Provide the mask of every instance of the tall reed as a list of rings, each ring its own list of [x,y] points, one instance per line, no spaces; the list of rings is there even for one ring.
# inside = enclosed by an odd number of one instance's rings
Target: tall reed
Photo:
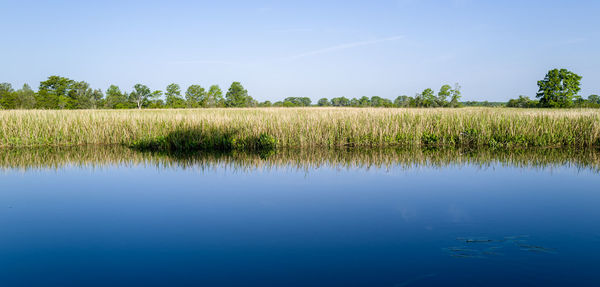
[[[96,144],[126,144],[144,143],[149,146],[161,142],[170,147],[219,147],[216,143],[235,146],[237,142],[242,149],[256,143],[249,139],[260,139],[265,137],[278,147],[295,148],[330,147],[442,146],[495,147],[566,147],[579,148],[600,146],[600,111],[589,109],[560,110],[489,108],[437,109],[332,108],[272,108],[218,109],[171,110],[146,110],[12,111],[0,111],[0,147],[53,146],[66,146]],[[184,144],[189,140],[191,145]]]

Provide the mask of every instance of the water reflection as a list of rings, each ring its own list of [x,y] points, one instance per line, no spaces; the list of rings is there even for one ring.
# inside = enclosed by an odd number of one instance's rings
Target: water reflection
[[[329,167],[346,169],[395,168],[403,168],[428,167],[433,168],[456,167],[468,165],[486,168],[496,166],[547,169],[566,167],[600,172],[600,151],[596,150],[535,149],[511,150],[409,149],[373,149],[363,150],[321,149],[293,149],[281,150],[267,154],[235,152],[225,153],[161,153],[141,152],[121,146],[78,146],[76,147],[58,147],[11,149],[0,149],[0,169],[18,169],[22,170],[41,169],[59,169],[65,167],[78,167],[82,168],[112,166],[125,166],[142,165],[147,167],[154,166],[159,169],[178,168],[196,168],[201,170],[219,167],[229,168],[238,171],[250,171],[258,169],[290,168],[302,170],[309,170],[321,167]]]
[[[0,150],[0,262],[2,286],[89,286],[92,281],[98,286],[518,286],[596,286],[600,279],[596,268],[600,265],[599,205],[600,159],[598,151],[549,149],[509,151],[468,150],[284,150],[269,154],[228,153],[224,154],[169,154],[143,153],[121,147],[87,147]]]

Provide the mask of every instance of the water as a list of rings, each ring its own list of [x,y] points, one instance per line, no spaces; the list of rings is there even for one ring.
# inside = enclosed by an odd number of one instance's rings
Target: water
[[[436,152],[398,153],[384,151],[367,154],[326,152],[322,154],[295,152],[272,155],[202,155],[194,157],[139,154],[129,151],[91,148],[77,151],[60,150],[2,151],[0,159],[0,286],[375,286],[597,286],[600,281],[600,179],[598,154],[549,152],[514,155],[487,153]]]

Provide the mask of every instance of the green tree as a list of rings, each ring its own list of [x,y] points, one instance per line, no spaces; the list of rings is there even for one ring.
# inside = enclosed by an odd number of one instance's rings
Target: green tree
[[[142,108],[144,104],[146,104],[153,98],[153,94],[149,88],[145,85],[141,84],[137,84],[134,86],[134,90],[130,95],[130,100],[134,103],[135,103],[137,108],[140,109]]]
[[[272,105],[273,104],[269,101],[267,100],[259,104],[259,107],[271,107]]]
[[[111,109],[120,109],[129,108],[128,98],[127,93],[121,92],[120,88],[116,85],[112,85],[107,89],[106,94],[105,107]]]
[[[163,108],[166,106],[164,101],[160,98],[163,94],[163,92],[159,90],[157,90],[152,92],[151,92],[150,96],[148,99],[147,103],[147,107],[150,108],[156,109],[159,108]]]
[[[394,105],[397,107],[409,107],[411,102],[412,98],[405,95],[401,95],[403,96],[398,96],[394,101]]]
[[[426,107],[436,107],[437,105],[437,99],[435,95],[433,90],[429,88],[426,88],[420,95],[421,102],[421,106]]]
[[[92,108],[95,109],[104,106],[104,95],[101,89],[94,89],[92,93],[92,99],[91,97],[92,103]]]
[[[199,85],[192,85],[190,86],[189,86],[185,94],[186,102],[187,107],[194,108],[203,107],[207,105],[207,95],[205,89]]]
[[[533,101],[528,97],[521,95],[516,99],[510,99],[507,104],[506,106],[508,107],[523,108],[530,108],[535,107],[537,103]]]
[[[181,94],[181,90],[179,85],[174,83],[172,83],[167,86],[165,94],[166,96],[166,106],[169,108],[185,108],[186,104],[186,103]]]
[[[32,109],[36,107],[35,93],[30,87],[28,84],[24,84],[22,88],[19,90],[15,92],[16,98],[16,108],[23,109]]]
[[[437,99],[436,100],[437,106],[444,107],[448,106],[449,103],[448,103],[447,99],[451,97],[452,87],[449,85],[443,85],[438,93]]]
[[[595,104],[600,105],[600,97],[598,95],[594,94],[593,94],[589,96],[588,97],[587,101],[592,104]]]
[[[233,82],[230,87],[226,95],[226,99],[225,104],[229,107],[247,107],[252,106],[254,101],[250,95],[249,97],[247,90],[242,86],[240,82]]]
[[[367,107],[371,106],[371,99],[365,96],[364,96],[359,99],[358,100],[358,106],[363,107]]]
[[[566,69],[553,69],[548,72],[543,80],[538,81],[539,90],[535,97],[540,98],[540,104],[542,107],[561,108],[573,106],[573,98],[577,95],[580,90],[580,81],[582,77]]]
[[[9,83],[0,83],[0,109],[15,109],[17,105],[17,102],[15,92],[12,87],[13,86]]]
[[[36,100],[38,107],[44,109],[70,109],[75,107],[75,100],[73,99],[71,91],[74,81],[64,77],[54,75],[47,78],[47,80],[40,83],[39,89]]]
[[[350,104],[350,100],[344,97],[338,97],[336,98],[332,98],[331,103],[332,106],[349,106]]]
[[[84,81],[79,82],[73,82],[68,96],[72,99],[73,106],[70,108],[86,109],[95,108],[95,101],[93,91],[88,83]]]
[[[320,99],[319,99],[317,104],[319,105],[317,106],[322,106],[322,107],[326,106],[330,106],[331,104],[327,98],[322,98]]]
[[[575,95],[573,99],[573,105],[576,107],[585,107],[589,105],[588,101],[581,96],[579,95]]]
[[[291,107],[297,107],[306,106],[310,106],[311,102],[310,98],[306,97],[289,97],[285,99],[284,100],[284,106]]]
[[[306,97],[300,97],[299,100],[302,104],[304,106],[310,106],[312,102],[310,98]]]
[[[220,87],[217,85],[212,85],[207,93],[205,106],[208,107],[223,107],[225,104],[222,91]]]
[[[392,102],[388,99],[382,98],[378,96],[374,96],[370,98],[370,103],[372,107],[388,107],[392,106]]]
[[[457,82],[452,90],[450,90],[450,95],[451,99],[449,103],[448,102],[448,106],[453,107],[458,107],[460,104],[459,99],[460,101],[461,95],[461,87]]]

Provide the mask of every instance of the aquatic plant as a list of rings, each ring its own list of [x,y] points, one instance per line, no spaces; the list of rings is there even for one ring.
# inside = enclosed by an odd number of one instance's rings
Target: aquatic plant
[[[42,110],[28,111],[0,111],[0,147],[63,146],[98,144],[119,144],[151,148],[182,149],[256,149],[261,146],[275,146],[279,148],[352,147],[450,147],[473,148],[489,147],[509,149],[527,147],[562,147],[579,148],[600,146],[600,111],[591,109],[558,110],[491,108],[433,109],[340,108],[278,108],[226,109],[209,109],[163,110],[93,110],[71,111]]]

